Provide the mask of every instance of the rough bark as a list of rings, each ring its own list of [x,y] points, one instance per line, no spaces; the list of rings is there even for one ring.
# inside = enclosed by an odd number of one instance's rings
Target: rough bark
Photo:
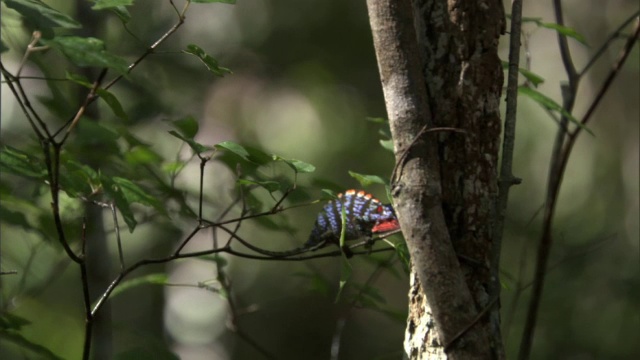
[[[440,358],[463,359],[487,359],[502,356],[499,328],[480,315],[486,307],[493,303],[486,291],[490,282],[491,217],[497,181],[496,169],[500,131],[499,102],[502,83],[502,69],[497,53],[497,44],[504,22],[503,7],[498,0],[476,1],[414,1],[413,6],[409,0],[368,0],[368,7],[376,52],[395,149],[397,165],[392,180],[392,192],[401,225],[410,251],[414,274],[410,294],[410,312],[404,349],[412,359]],[[450,130],[430,131],[434,127],[446,127]]]

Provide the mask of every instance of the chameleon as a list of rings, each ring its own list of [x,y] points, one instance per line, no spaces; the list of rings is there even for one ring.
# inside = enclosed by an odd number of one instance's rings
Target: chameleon
[[[355,240],[361,238],[371,238],[373,234],[383,233],[398,230],[400,226],[394,210],[391,204],[384,204],[370,194],[360,190],[351,189],[337,195],[337,198],[326,203],[317,217],[313,228],[306,243],[301,247],[290,251],[274,252],[261,249],[261,253],[273,256],[284,257],[298,254],[303,252],[316,250],[330,244],[340,245],[340,241],[342,225],[342,209],[345,209],[345,220],[346,226],[344,240]],[[343,250],[349,256],[351,255],[349,249],[345,246]]]

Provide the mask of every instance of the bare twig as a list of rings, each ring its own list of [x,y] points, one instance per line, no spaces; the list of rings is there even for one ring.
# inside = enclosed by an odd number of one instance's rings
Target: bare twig
[[[568,134],[566,142],[557,158],[555,170],[549,179],[547,200],[545,208],[543,231],[539,245],[534,278],[533,291],[528,310],[527,317],[520,347],[519,359],[524,360],[529,359],[536,324],[538,308],[540,304],[552,240],[552,224],[559,193],[569,157],[582,127],[577,127],[574,131]],[[583,118],[581,124],[586,125],[628,57],[640,34],[640,19],[637,19],[634,31],[628,38],[626,43],[621,51],[619,59],[615,63]]]
[[[512,10],[510,35],[509,62],[506,101],[506,109],[499,182],[498,183],[498,195],[494,207],[494,222],[490,264],[491,280],[489,287],[489,296],[495,299],[499,299],[501,290],[500,277],[500,259],[505,216],[508,203],[510,186],[520,183],[520,179],[515,178],[512,171],[517,111],[518,85],[522,22],[522,0],[513,0],[512,5]],[[491,325],[499,335],[500,323],[499,306],[493,309],[491,313]]]

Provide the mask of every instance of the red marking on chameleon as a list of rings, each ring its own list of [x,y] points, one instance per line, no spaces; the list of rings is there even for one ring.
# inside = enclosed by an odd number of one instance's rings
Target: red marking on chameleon
[[[400,229],[400,227],[399,223],[397,219],[390,219],[392,220],[387,220],[376,223],[374,227],[372,228],[371,232],[374,233],[382,233]]]

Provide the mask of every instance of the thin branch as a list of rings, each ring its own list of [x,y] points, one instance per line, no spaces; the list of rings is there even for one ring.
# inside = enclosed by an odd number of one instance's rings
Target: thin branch
[[[529,359],[537,318],[537,314],[541,299],[552,240],[552,224],[561,184],[568,160],[581,129],[579,126],[570,134],[558,160],[558,167],[555,175],[549,180],[548,199],[545,209],[543,233],[540,242],[536,264],[533,291],[528,310],[527,317],[520,347],[519,359],[524,360]],[[640,19],[637,19],[634,33],[628,38],[619,58],[611,70],[581,122],[584,126],[588,123],[592,115],[622,67],[640,35]]]
[[[581,76],[583,75],[593,66],[600,56],[604,54],[605,52],[614,41],[619,39],[622,34],[622,30],[626,27],[636,18],[640,15],[640,10],[637,11],[621,24],[604,42],[591,58],[587,64],[584,68],[579,74]],[[629,36],[624,36],[625,39]]]
[[[93,325],[93,317],[91,313],[91,303],[89,287],[89,281],[87,271],[86,259],[85,254],[87,238],[86,237],[86,219],[83,219],[81,241],[82,245],[81,252],[81,258],[82,260],[79,264],[80,268],[83,293],[83,301],[85,309],[85,325],[83,353],[83,360],[88,360],[91,352]]]
[[[109,207],[112,213],[113,223],[114,223],[114,227],[118,249],[119,260],[120,266],[120,271],[124,270],[125,265],[124,260],[122,245],[120,233],[120,227],[118,221],[117,212],[117,208],[112,202]]]
[[[155,42],[137,59],[133,63],[129,65],[126,74],[128,74],[141,62],[148,56],[155,52],[155,51],[165,40],[179,29],[183,24],[185,20],[185,15],[190,5],[190,1],[186,1],[182,11],[178,12],[176,8],[176,10],[178,17],[178,21],[164,34]],[[120,75],[115,78],[105,85],[104,90],[108,89],[124,77],[124,75]],[[173,5],[173,2],[170,3]]]
[[[522,23],[522,0],[513,0],[512,7],[509,53],[509,63],[506,100],[506,109],[499,182],[498,186],[499,190],[495,205],[493,235],[490,264],[491,272],[491,282],[489,286],[489,295],[493,298],[499,298],[501,289],[499,273],[505,215],[508,203],[510,186],[520,183],[520,179],[515,178],[512,171],[517,113],[518,85],[520,54]],[[499,321],[499,308],[492,315],[492,320],[498,327]]]
[[[7,84],[14,95],[23,113],[26,117],[34,132],[40,141],[44,140],[46,138],[45,136],[38,127],[32,117],[27,104],[29,104],[28,99],[21,98],[20,94],[24,94],[24,91],[19,91],[14,85],[14,81],[19,88],[20,86],[19,79],[14,76],[5,68],[3,63],[0,60],[0,70],[5,78]],[[47,137],[50,137],[47,130],[46,126],[42,129],[47,135]]]
[[[97,92],[99,87],[107,73],[108,68],[103,68],[98,77],[94,82],[82,105],[80,107],[71,121],[63,138],[60,142],[61,145],[65,143],[71,132],[75,127],[81,118],[84,114],[88,106],[98,97]]]

